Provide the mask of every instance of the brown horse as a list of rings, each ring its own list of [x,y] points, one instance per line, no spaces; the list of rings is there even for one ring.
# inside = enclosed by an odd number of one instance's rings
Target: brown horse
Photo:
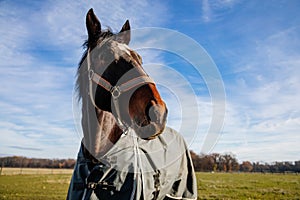
[[[197,189],[194,172],[189,152],[183,139],[176,131],[166,127],[167,108],[158,91],[154,82],[146,73],[142,67],[142,59],[137,53],[128,47],[131,35],[129,21],[127,20],[119,33],[115,34],[109,30],[101,31],[101,24],[91,8],[86,15],[86,24],[88,35],[88,39],[85,43],[86,50],[79,64],[77,80],[78,96],[82,103],[82,116],[81,123],[84,136],[70,185],[67,199],[145,199],[178,199],[182,197],[186,199],[195,199]]]
[[[167,108],[158,91],[154,83],[143,70],[141,57],[127,46],[130,40],[130,27],[128,19],[123,26],[119,34],[113,34],[110,30],[102,31],[100,22],[97,18],[92,9],[87,14],[86,19],[86,23],[88,34],[88,39],[86,43],[87,50],[80,62],[80,66],[78,72],[78,78],[77,82],[79,90],[79,97],[82,98],[82,124],[84,135],[84,143],[91,154],[97,157],[102,155],[109,149],[110,145],[115,144],[123,133],[125,128],[132,127],[140,137],[146,139],[152,139],[162,133],[165,127],[167,114]],[[101,140],[94,138],[98,138],[101,134]],[[119,90],[123,87],[123,91]]]

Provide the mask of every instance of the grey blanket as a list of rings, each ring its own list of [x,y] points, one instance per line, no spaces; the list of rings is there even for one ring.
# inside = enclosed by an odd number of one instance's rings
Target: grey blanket
[[[80,199],[119,200],[151,200],[174,199],[197,199],[197,183],[189,151],[184,140],[180,134],[170,128],[166,128],[164,132],[155,139],[151,140],[144,140],[135,136],[133,130],[130,130],[128,134],[121,137],[117,143],[101,158],[100,163],[96,164],[84,157],[82,146],[79,151],[76,165],[75,166],[69,189],[67,199]]]

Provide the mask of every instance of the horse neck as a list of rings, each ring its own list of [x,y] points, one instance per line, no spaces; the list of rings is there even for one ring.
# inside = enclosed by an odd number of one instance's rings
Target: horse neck
[[[100,110],[95,108],[88,99],[84,100],[83,98],[82,113],[82,125],[84,136],[83,142],[85,147],[94,158],[98,159],[108,151],[118,140],[122,134],[122,131],[117,124],[115,118],[112,113]]]

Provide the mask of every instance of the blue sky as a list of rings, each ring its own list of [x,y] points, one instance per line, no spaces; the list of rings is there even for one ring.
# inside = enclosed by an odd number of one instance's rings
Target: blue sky
[[[76,68],[83,51],[81,45],[86,38],[85,15],[89,8],[93,7],[103,26],[109,26],[115,31],[119,30],[125,21],[129,18],[132,28],[157,27],[172,29],[194,40],[205,49],[216,65],[221,75],[226,95],[226,107],[223,128],[218,134],[219,138],[212,152],[233,152],[239,160],[262,161],[300,160],[300,150],[299,146],[300,136],[300,108],[299,104],[300,92],[300,2],[296,0],[282,1],[203,0],[185,1],[119,1],[73,1],[0,1],[0,61],[0,78],[1,82],[0,93],[0,155],[21,155],[29,157],[68,158],[76,158],[81,136],[76,130],[73,117],[72,98]],[[210,122],[212,106],[211,97],[207,87],[201,77],[194,75],[191,65],[178,56],[156,50],[141,50],[146,70],[151,72],[151,76],[159,78],[162,69],[174,69],[174,75],[162,79],[177,88],[175,97],[164,91],[168,85],[161,86],[160,90],[167,102],[170,111],[168,125],[176,129],[180,113],[176,108],[180,106],[189,111],[191,118],[195,117],[193,110],[194,108],[176,101],[176,95],[190,97],[188,92],[177,80],[176,74],[186,78],[195,93],[199,111],[199,129],[191,141],[189,133],[182,133],[186,138],[191,149],[200,154],[205,134]],[[147,63],[160,63],[155,67],[148,67]]]

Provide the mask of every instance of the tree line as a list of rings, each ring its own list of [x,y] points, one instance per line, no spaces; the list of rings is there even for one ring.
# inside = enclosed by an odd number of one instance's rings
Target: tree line
[[[30,158],[18,156],[13,156],[11,157],[4,157],[0,158],[0,163],[1,167],[6,167],[25,168],[74,168],[74,167],[76,160],[74,159],[46,159],[34,158]]]
[[[283,162],[264,163],[256,162],[244,161],[239,163],[235,156],[231,153],[225,154],[214,153],[206,155],[203,154],[199,155],[192,151],[191,152],[191,156],[194,165],[195,171],[210,172],[250,172],[273,173],[300,173],[300,161],[290,162],[287,161]]]
[[[234,155],[230,153],[224,154],[215,153],[209,154],[203,154],[199,155],[192,151],[190,151],[195,171],[208,172],[251,172],[274,173],[284,173],[289,172],[300,173],[300,161],[290,162],[282,162],[264,163],[245,161],[239,163],[237,159]],[[75,159],[44,159],[30,158],[18,156],[12,156],[10,157],[4,157],[0,158],[0,167],[33,168],[74,168],[76,161]]]

